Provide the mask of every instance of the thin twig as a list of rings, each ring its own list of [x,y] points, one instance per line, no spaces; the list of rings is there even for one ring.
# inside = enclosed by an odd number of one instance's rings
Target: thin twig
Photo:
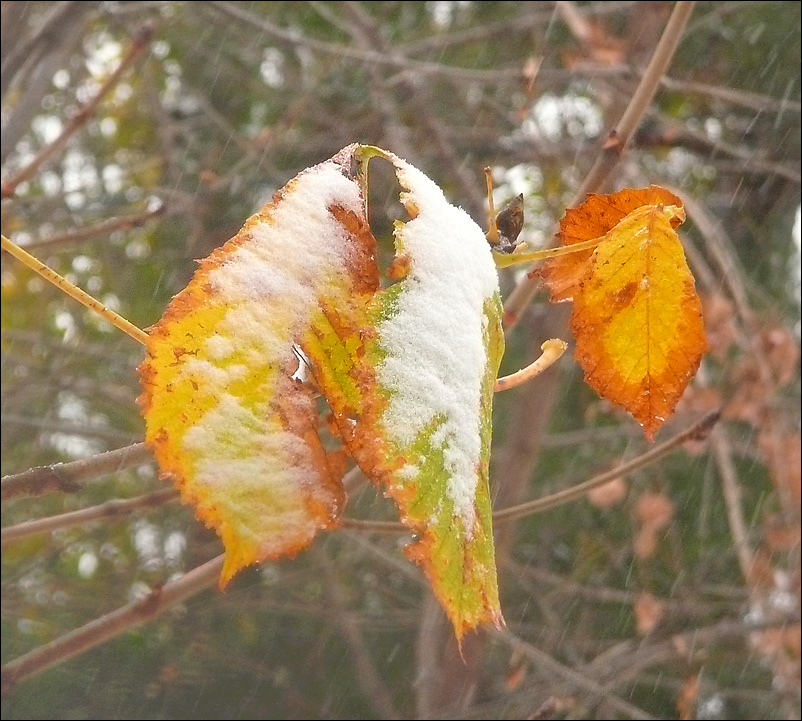
[[[695,0],[678,0],[654,53],[623,115],[600,153],[570,205],[575,206],[589,193],[599,189],[621,158],[659,86],[662,77],[670,63],[682,37],[683,32],[695,4]],[[527,275],[521,280],[507,299],[504,314],[505,325],[510,329],[514,327],[534,295],[538,280]]]
[[[621,156],[632,139],[643,117],[660,85],[661,80],[675,53],[695,4],[694,0],[680,0],[676,4],[654,53],[614,132],[613,142],[606,143],[594,165],[586,176],[582,185],[576,194],[580,199],[602,185],[619,161]]]
[[[656,718],[643,710],[614,695],[607,689],[594,680],[572,668],[564,665],[545,652],[517,636],[507,629],[490,629],[493,636],[506,643],[526,657],[538,667],[546,669],[567,681],[572,685],[585,691],[604,698],[607,703],[619,712],[636,719],[651,719]]]
[[[583,671],[597,678],[604,688],[616,686],[636,677],[645,669],[680,657],[687,662],[698,656],[709,658],[710,650],[716,643],[743,638],[756,631],[775,629],[785,629],[800,623],[799,611],[780,617],[767,617],[754,620],[726,618],[709,625],[686,629],[678,633],[671,633],[669,638],[662,639],[655,637],[649,642],[629,639],[605,651],[584,667]]]
[[[137,435],[103,425],[95,425],[85,422],[64,420],[56,418],[41,418],[10,413],[0,413],[0,424],[20,426],[37,429],[37,431],[70,434],[90,438],[96,438],[116,442],[124,442],[129,443],[135,440]]]
[[[412,529],[400,522],[394,521],[381,521],[365,519],[347,518],[340,519],[339,528],[362,533],[383,534],[387,534],[396,535],[400,533],[413,533]]]
[[[26,243],[25,248],[30,249],[46,247],[50,250],[57,246],[86,241],[102,236],[108,235],[118,230],[126,230],[142,226],[148,221],[164,213],[166,206],[161,204],[157,209],[135,214],[127,215],[103,221],[94,225]]]
[[[667,89],[677,91],[685,95],[693,94],[704,95],[738,105],[749,108],[757,112],[767,112],[771,111],[780,113],[787,111],[797,114],[802,113],[802,103],[784,98],[779,99],[774,97],[725,86],[718,86],[667,77],[663,77],[660,84]]]
[[[546,496],[493,512],[493,521],[498,522],[505,522],[520,518],[577,500],[593,489],[652,464],[690,440],[699,440],[705,438],[720,418],[720,411],[715,411],[707,414],[691,426],[664,443],[641,455],[617,467],[593,477],[587,481]],[[381,534],[413,533],[408,527],[399,522],[366,520],[350,518],[343,518],[340,527],[353,531]]]
[[[151,452],[144,442],[140,442],[90,457],[70,462],[36,467],[17,474],[5,476],[0,483],[0,500],[5,501],[22,496],[35,496],[57,491],[72,493],[78,491],[87,480],[112,473],[151,460]]]
[[[214,584],[223,565],[223,554],[155,590],[144,598],[130,603],[23,655],[2,666],[2,692],[4,696],[15,688],[18,683],[51,667],[85,652],[119,635],[154,619],[169,609]]]
[[[116,69],[105,81],[94,96],[82,106],[78,110],[64,127],[59,136],[50,143],[42,148],[36,156],[29,163],[3,182],[0,191],[0,197],[9,197],[14,195],[19,184],[31,178],[39,169],[43,165],[64,148],[69,139],[92,117],[103,98],[117,85],[124,74],[140,57],[148,47],[152,34],[151,26],[145,26],[137,34],[127,52]]]
[[[145,332],[121,316],[102,304],[93,297],[64,278],[1,234],[2,248],[67,295],[91,310],[135,340],[144,345],[147,343],[148,337]]]
[[[372,64],[388,66],[415,71],[419,74],[445,75],[465,81],[472,81],[493,83],[523,77],[522,69],[516,67],[505,70],[486,70],[449,66],[438,63],[419,61],[406,58],[397,53],[388,54],[315,39],[298,32],[282,28],[233,4],[216,0],[209,0],[205,5],[210,6],[227,16],[256,28],[273,39],[294,47],[299,46],[315,51]]]
[[[727,513],[728,522],[741,573],[748,588],[752,589],[752,569],[754,561],[754,555],[749,542],[748,528],[743,516],[741,504],[741,490],[727,440],[723,429],[716,429],[711,435],[711,445],[718,470]]]
[[[129,499],[112,499],[101,504],[62,514],[24,522],[16,525],[3,528],[0,532],[0,545],[4,546],[33,535],[76,526],[100,520],[117,518],[141,510],[155,507],[178,499],[178,491],[171,487]]]
[[[332,568],[333,561],[319,552],[316,557],[316,564],[325,581],[324,588],[331,605],[334,617],[351,654],[354,664],[358,680],[366,700],[373,706],[378,718],[387,719],[398,719],[402,718],[395,709],[391,693],[376,669],[376,664],[365,641],[341,580],[340,574]]]
[[[509,508],[494,512],[493,517],[495,521],[508,521],[571,502],[585,495],[591,490],[649,465],[676,449],[688,440],[705,438],[720,417],[720,411],[715,411],[706,415],[687,429],[659,446],[619,466],[579,484],[541,498]]]
[[[79,15],[85,12],[85,7],[81,8],[81,3],[70,0],[55,3],[34,33],[28,38],[16,45],[4,59],[2,66],[2,80],[0,84],[0,90],[4,96],[17,74],[32,57],[39,56],[43,48],[52,48],[54,38],[58,33],[62,33],[66,24],[70,23],[73,16]],[[12,31],[16,35],[18,30]]]

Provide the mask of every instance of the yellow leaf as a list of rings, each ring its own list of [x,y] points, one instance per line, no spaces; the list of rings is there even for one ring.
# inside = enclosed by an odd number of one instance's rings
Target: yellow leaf
[[[670,414],[699,365],[707,346],[704,333],[701,306],[682,247],[671,221],[683,212],[674,206],[646,205],[630,213],[610,231],[592,254],[589,268],[575,293],[571,322],[577,345],[576,356],[585,373],[585,379],[601,395],[629,411],[643,426],[645,435],[650,439]]]
[[[258,561],[294,553],[310,543],[318,529],[334,526],[344,502],[342,453],[326,449],[318,433],[318,406],[311,389],[293,377],[298,367],[297,346],[325,304],[339,305],[336,299],[358,297],[361,290],[377,287],[377,275],[366,274],[360,242],[340,219],[361,214],[362,201],[357,184],[343,172],[349,160],[337,157],[300,174],[283,189],[276,201],[248,220],[238,234],[205,260],[187,287],[173,299],[162,318],[149,331],[146,359],[140,368],[147,443],[153,448],[161,473],[176,480],[184,501],[195,505],[197,516],[221,535],[227,552],[220,584],[224,585],[241,568]]]
[[[294,553],[308,545],[319,529],[334,526],[345,500],[341,480],[346,450],[370,479],[392,498],[415,537],[406,554],[421,566],[453,624],[458,639],[481,623],[501,624],[492,533],[489,470],[493,389],[504,345],[498,277],[485,235],[464,211],[449,204],[438,187],[412,165],[378,148],[354,145],[296,177],[231,240],[205,260],[187,287],[175,297],[147,339],[147,357],[140,369],[147,442],[153,448],[162,474],[173,478],[199,517],[221,535],[227,552],[221,585],[245,565]],[[395,223],[396,257],[389,287],[380,289],[375,240],[368,226],[363,191],[369,157],[381,156],[394,165],[411,220]],[[300,360],[321,398],[296,377]],[[331,412],[328,432],[318,431],[324,400]]]
[[[590,194],[578,207],[567,210],[560,222],[559,238],[562,247],[602,238],[630,213],[646,205],[682,206],[682,202],[678,197],[658,185],[643,189],[625,189],[608,195]],[[535,273],[549,290],[553,302],[571,300],[588,270],[594,250],[590,249],[546,261]],[[672,227],[676,228],[683,220],[674,216],[671,220]]]

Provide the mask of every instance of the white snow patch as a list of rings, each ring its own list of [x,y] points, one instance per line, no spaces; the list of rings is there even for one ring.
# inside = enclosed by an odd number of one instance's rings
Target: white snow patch
[[[407,464],[398,470],[397,476],[405,480],[411,480],[417,477],[420,471],[419,467],[413,464]]]
[[[233,342],[229,339],[219,335],[211,335],[206,341],[206,351],[209,357],[213,360],[223,360],[234,352],[235,346]]]
[[[410,189],[405,195],[419,210],[419,214],[400,229],[398,240],[401,250],[411,258],[410,272],[402,282],[405,287],[398,300],[397,312],[379,327],[380,343],[389,353],[378,370],[379,382],[393,392],[383,420],[390,438],[401,447],[410,445],[419,433],[436,419],[442,419],[432,438],[432,445],[442,447],[449,479],[447,489],[456,511],[470,533],[475,517],[474,504],[478,470],[481,460],[480,411],[482,382],[487,358],[483,338],[485,302],[498,291],[498,277],[489,246],[483,232],[464,211],[449,204],[438,186],[421,172],[400,159],[394,159],[401,185]]]
[[[361,214],[361,205],[357,183],[345,177],[334,163],[324,163],[300,174],[279,203],[272,209],[270,218],[251,227],[251,241],[237,248],[225,264],[211,272],[211,280],[223,297],[230,302],[245,301],[257,303],[278,296],[284,307],[292,308],[299,319],[305,319],[313,306],[320,291],[324,290],[329,279],[344,272],[344,262],[349,250],[349,240],[346,232],[327,210],[334,203]]]
[[[351,239],[329,210],[332,204],[362,214],[358,183],[344,176],[336,163],[329,161],[299,174],[267,216],[249,224],[247,240],[234,248],[207,276],[219,302],[229,308],[197,357],[185,359],[180,374],[216,399],[216,404],[183,434],[182,447],[194,461],[193,483],[204,490],[204,501],[222,508],[238,523],[237,534],[255,539],[264,554],[281,553],[284,537],[312,538],[317,524],[309,515],[307,495],[319,493],[324,504],[329,491],[317,489],[317,471],[309,448],[302,439],[285,429],[268,404],[276,389],[265,387],[263,399],[242,399],[231,387],[252,369],[296,363],[292,348],[298,333],[306,329],[322,295],[330,295],[346,272]],[[295,402],[303,405],[309,401],[300,396]]]

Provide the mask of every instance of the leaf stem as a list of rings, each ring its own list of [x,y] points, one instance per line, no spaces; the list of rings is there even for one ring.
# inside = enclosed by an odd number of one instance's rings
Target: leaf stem
[[[596,248],[601,243],[609,236],[605,235],[597,238],[565,246],[561,246],[533,251],[523,251],[506,254],[497,252],[493,252],[493,257],[497,267],[504,268],[516,265],[555,258]]]
[[[495,210],[492,192],[493,188],[492,169],[488,165],[484,170],[486,180],[488,212],[486,237],[491,246],[499,245],[499,236]]]
[[[514,373],[497,379],[494,388],[496,393],[514,388],[534,378],[553,364],[563,355],[567,347],[566,343],[559,339],[549,339],[542,344],[541,348],[542,352],[541,356],[524,368]]]
[[[141,344],[146,345],[149,336],[142,330],[128,321],[64,278],[1,234],[2,248],[67,295],[91,310]]]

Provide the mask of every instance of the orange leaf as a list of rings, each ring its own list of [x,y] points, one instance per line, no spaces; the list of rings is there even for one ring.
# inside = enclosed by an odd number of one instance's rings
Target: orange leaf
[[[569,212],[560,225],[564,245],[600,238],[596,248],[547,261],[540,274],[555,300],[573,299],[572,328],[576,341],[576,355],[588,382],[601,396],[627,409],[641,424],[649,440],[673,410],[707,350],[700,302],[675,227],[684,217],[681,201],[670,193],[654,186],[644,190],[627,190],[608,196],[592,196],[576,210]]]
[[[694,719],[699,687],[699,676],[691,676],[683,685],[677,699],[677,709],[679,718],[684,721],[688,721]]]
[[[635,617],[637,630],[640,635],[646,635],[652,632],[656,627],[664,615],[665,611],[665,607],[663,602],[648,592],[639,592],[636,597],[633,606],[633,612]]]
[[[576,208],[567,210],[561,221],[558,236],[561,245],[566,246],[603,237],[630,213],[646,205],[670,205],[681,207],[683,201],[672,193],[655,185],[645,189],[625,189],[609,195],[589,194],[585,201]],[[546,261],[535,273],[548,288],[553,302],[571,300],[589,266],[594,250],[588,250]],[[674,217],[671,225],[676,228],[681,221]]]
[[[588,492],[587,496],[590,503],[602,510],[606,510],[620,504],[626,496],[628,488],[626,481],[620,477],[614,479],[603,485],[597,487]]]

